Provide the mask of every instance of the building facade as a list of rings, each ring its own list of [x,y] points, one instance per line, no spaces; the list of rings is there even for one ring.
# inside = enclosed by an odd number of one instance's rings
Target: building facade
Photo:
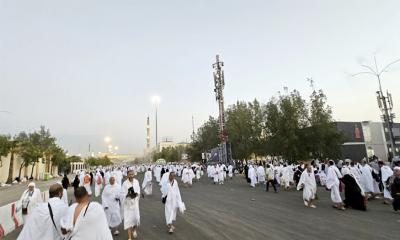
[[[371,158],[375,156],[387,162],[389,150],[391,151],[391,147],[389,139],[389,132],[384,123],[380,122],[362,121],[364,122],[336,122],[337,129],[343,134],[344,142],[341,147],[342,160],[348,158],[356,161],[360,161],[364,158]],[[400,124],[395,123],[393,127],[395,142],[395,156],[400,156]]]
[[[23,159],[18,155],[14,155],[14,162],[12,171],[12,180],[19,176],[21,170],[21,179],[25,177],[29,179],[31,175],[36,180],[43,179],[46,172],[54,176],[58,174],[58,167],[51,164],[46,163],[41,159],[37,162],[32,170],[33,165],[23,166]],[[9,172],[10,161],[11,159],[11,153],[6,157],[1,157],[0,166],[0,183],[5,183],[7,180]]]

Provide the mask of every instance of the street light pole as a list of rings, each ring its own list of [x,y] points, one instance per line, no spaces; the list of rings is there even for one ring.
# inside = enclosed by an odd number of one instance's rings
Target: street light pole
[[[155,135],[156,145],[156,149],[158,149],[158,107],[156,103],[155,112],[155,126],[156,124],[155,129],[156,127],[155,132],[155,133],[156,137]]]
[[[385,96],[382,90],[381,79],[381,75],[385,72],[387,72],[387,69],[392,65],[400,61],[400,59],[394,61],[385,66],[382,70],[379,70],[377,64],[376,57],[374,57],[375,69],[369,66],[365,65],[360,65],[363,67],[368,69],[368,71],[359,73],[352,75],[355,76],[361,74],[369,74],[374,76],[377,78],[379,86],[379,91],[376,92],[377,96],[378,105],[383,115],[381,116],[388,130],[390,148],[388,150],[388,161],[391,162],[396,153],[395,146],[395,141],[393,133],[393,123],[395,115],[392,111],[393,107],[393,103],[391,94],[387,91]],[[387,142],[384,143],[388,149]]]

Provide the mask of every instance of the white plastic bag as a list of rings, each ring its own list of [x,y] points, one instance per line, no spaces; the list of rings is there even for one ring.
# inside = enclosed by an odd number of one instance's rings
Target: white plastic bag
[[[181,214],[184,214],[185,210],[186,212],[186,207],[184,202],[180,202],[179,206],[179,210]]]

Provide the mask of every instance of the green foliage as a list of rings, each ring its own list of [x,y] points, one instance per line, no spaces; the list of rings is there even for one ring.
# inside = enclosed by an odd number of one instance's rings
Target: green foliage
[[[0,135],[0,157],[7,157],[10,152],[10,136],[6,135]]]
[[[191,161],[196,162],[202,161],[201,160],[201,153],[203,153],[207,151],[212,148],[216,147],[219,143],[218,135],[219,129],[218,123],[217,119],[214,118],[210,116],[208,121],[206,122],[198,129],[193,141],[189,147],[187,148],[187,152]]]
[[[69,157],[68,156],[68,161],[71,162],[82,162],[82,161],[81,157],[74,155]]]
[[[246,159],[253,153],[255,149],[253,144],[257,138],[261,136],[261,130],[258,137],[254,132],[255,126],[254,128],[253,114],[252,110],[248,104],[244,102],[237,102],[236,104],[231,106],[227,109],[226,118],[226,131],[228,135],[228,139],[231,143],[232,153],[233,157],[237,159]]]
[[[61,172],[62,171],[69,169],[70,165],[69,159],[67,158],[66,153],[61,147],[54,145],[51,149],[51,155],[50,159],[53,165],[59,166],[58,167]]]
[[[330,107],[326,105],[327,99],[325,95],[322,90],[317,91],[319,92],[314,91],[310,97],[311,102],[310,107],[310,116],[309,120],[310,124],[310,128],[308,132],[308,136],[310,139],[310,143],[314,138],[319,140],[313,143],[314,144],[309,144],[309,151],[313,157],[317,158],[330,157],[336,157],[340,155],[340,147],[337,143],[343,141],[343,137],[341,133],[338,132],[336,127],[332,119],[332,111]]]
[[[110,159],[106,156],[102,157],[90,157],[85,160],[86,163],[91,166],[107,166],[112,165],[112,163]]]
[[[11,153],[10,165],[9,169],[13,169],[14,159],[14,155],[17,154],[21,156],[23,161],[19,167],[19,178],[21,175],[22,168],[32,165],[31,176],[32,176],[34,168],[37,162],[42,158],[49,168],[51,162],[55,166],[67,167],[68,163],[63,149],[56,144],[56,139],[51,135],[50,131],[43,126],[41,126],[39,130],[28,134],[24,132],[20,132],[19,134],[12,138],[9,136],[0,135],[0,153],[2,156],[6,156]],[[10,170],[7,182],[12,182],[12,170]]]
[[[226,132],[228,136],[228,140],[231,144],[232,154],[234,159],[248,159],[253,156],[272,156],[281,157],[290,162],[311,158],[333,158],[339,155],[342,138],[341,134],[337,130],[332,118],[332,109],[326,104],[327,100],[325,95],[322,90],[314,91],[310,97],[309,102],[302,98],[299,92],[295,90],[290,93],[273,98],[265,104],[261,104],[256,100],[247,103],[238,101],[237,103],[228,107],[226,111]],[[210,116],[210,119],[198,129],[196,137],[188,149],[188,153],[195,162],[201,160],[201,153],[209,150],[217,146],[219,142],[218,137],[218,121]]]
[[[152,158],[154,162],[158,160],[159,159],[165,159],[167,163],[168,162],[179,162],[183,153],[187,153],[187,149],[183,146],[179,146],[175,147],[171,147],[163,148],[162,151],[158,152],[153,152]]]

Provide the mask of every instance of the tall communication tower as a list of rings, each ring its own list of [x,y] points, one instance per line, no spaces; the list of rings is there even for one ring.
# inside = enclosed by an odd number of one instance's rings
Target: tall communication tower
[[[216,95],[216,101],[218,102],[219,110],[219,138],[223,143],[226,139],[225,130],[225,120],[224,101],[223,90],[225,85],[224,76],[224,72],[222,68],[225,64],[219,60],[219,55],[216,55],[216,63],[213,64],[214,72],[214,81],[215,87],[214,91]]]
[[[225,64],[219,60],[219,55],[216,55],[216,62],[212,65],[214,70],[214,81],[215,87],[214,91],[216,96],[216,101],[218,102],[219,110],[219,132],[220,146],[219,144],[220,152],[220,162],[225,163],[230,162],[230,157],[228,156],[227,137],[225,130],[225,118],[224,101],[223,90],[225,85],[224,76],[224,72],[222,68]]]

